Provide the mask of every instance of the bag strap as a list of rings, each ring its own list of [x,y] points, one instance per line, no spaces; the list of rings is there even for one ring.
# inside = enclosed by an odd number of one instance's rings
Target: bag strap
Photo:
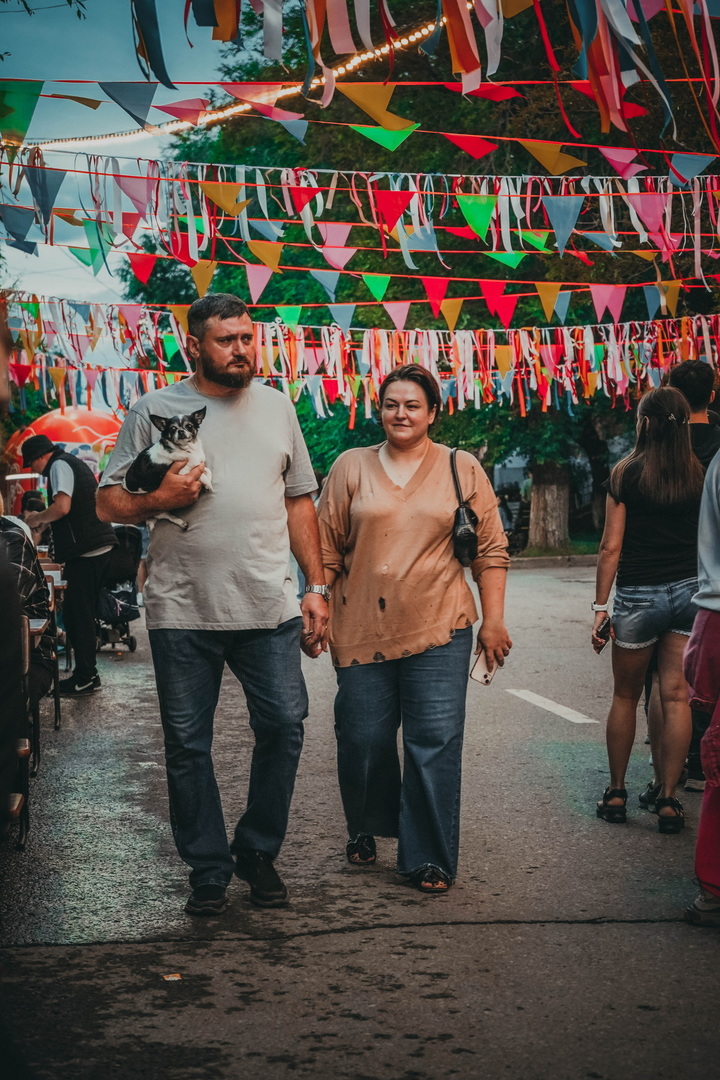
[[[466,505],[461,489],[457,470],[456,461],[457,448],[452,448],[450,457],[451,467],[456,494],[458,502],[460,506]]]

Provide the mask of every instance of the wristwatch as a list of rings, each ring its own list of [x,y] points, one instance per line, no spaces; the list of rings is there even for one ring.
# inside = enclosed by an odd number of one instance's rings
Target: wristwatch
[[[306,585],[304,590],[305,594],[310,593],[315,593],[320,595],[329,603],[331,592],[330,587],[325,584],[323,585]]]
[[[609,609],[609,603],[599,604],[595,602],[591,602],[591,610],[594,612],[607,612]]]

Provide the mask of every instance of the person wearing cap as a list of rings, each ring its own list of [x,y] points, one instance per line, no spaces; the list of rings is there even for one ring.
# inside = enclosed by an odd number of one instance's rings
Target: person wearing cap
[[[97,600],[110,559],[110,551],[118,543],[112,526],[99,520],[95,507],[97,481],[89,466],[54,443],[46,435],[34,435],[22,444],[23,465],[48,478],[48,507],[42,511],[32,511],[26,515],[25,522],[32,530],[50,523],[56,560],[64,564],[64,575],[67,582],[63,611],[66,630],[75,655],[75,669],[70,677],[60,681],[60,693],[66,696],[82,696],[102,689],[96,666],[96,646],[95,613]]]

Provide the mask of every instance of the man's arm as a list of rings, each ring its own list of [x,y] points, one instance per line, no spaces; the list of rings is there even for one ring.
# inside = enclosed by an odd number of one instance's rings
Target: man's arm
[[[54,498],[52,502],[45,510],[31,512],[26,515],[25,522],[31,529],[47,525],[60,519],[68,514],[71,508],[71,496],[63,492],[59,492]]]
[[[325,580],[321,551],[319,529],[314,503],[310,494],[285,498],[291,551],[298,562],[308,584],[323,584]],[[314,657],[327,647],[325,639],[329,611],[327,601],[318,593],[306,593],[301,603],[303,618],[303,634],[302,645],[307,654]]]
[[[134,524],[165,510],[172,511],[192,505],[199,497],[202,487],[199,479],[205,468],[205,464],[200,464],[182,476],[179,471],[186,466],[186,461],[173,462],[157,491],[146,494],[134,494],[129,492],[120,484],[114,484],[101,487],[97,492],[96,511],[101,521],[123,524]]]

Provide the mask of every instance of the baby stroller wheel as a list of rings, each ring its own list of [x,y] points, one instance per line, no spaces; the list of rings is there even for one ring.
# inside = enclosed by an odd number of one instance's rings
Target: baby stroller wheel
[[[127,640],[128,649],[132,653],[136,652],[137,646],[137,639],[131,635]]]

